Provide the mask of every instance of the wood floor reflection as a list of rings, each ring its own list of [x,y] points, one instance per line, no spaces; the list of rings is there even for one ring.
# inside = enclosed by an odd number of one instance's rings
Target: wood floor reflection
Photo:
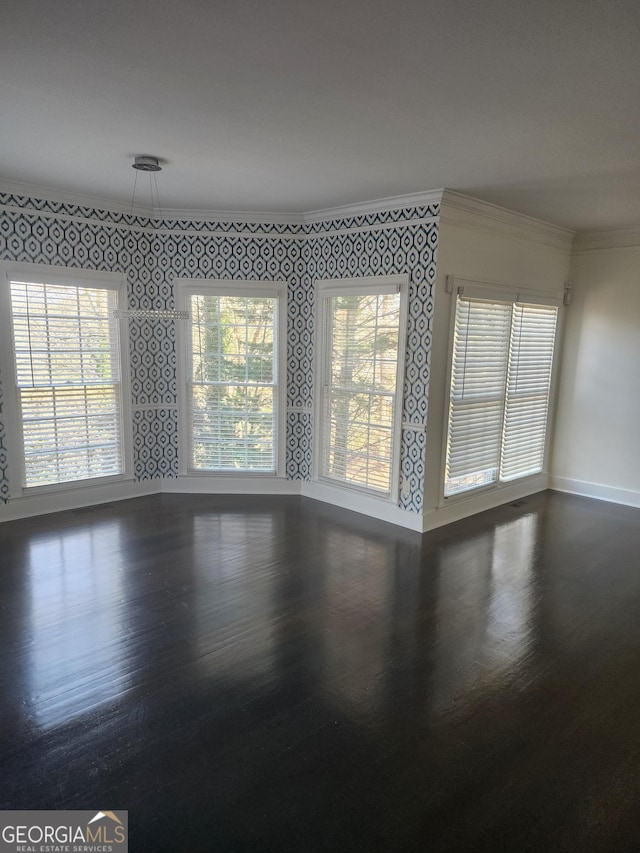
[[[162,495],[0,525],[0,809],[128,809],[132,851],[270,851],[585,851],[640,850],[637,810],[640,797],[640,511],[554,493],[540,493],[518,506],[507,506],[422,536],[301,498]]]

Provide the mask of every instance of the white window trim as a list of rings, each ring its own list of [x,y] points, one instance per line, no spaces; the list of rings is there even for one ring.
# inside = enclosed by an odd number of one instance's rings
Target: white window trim
[[[122,274],[77,268],[18,262],[0,261],[0,360],[2,387],[4,400],[3,417],[5,423],[7,454],[11,498],[83,489],[93,486],[133,479],[133,451],[129,340],[127,322],[122,319],[118,320],[120,349],[121,377],[120,381],[122,422],[123,472],[112,476],[92,478],[29,487],[23,486],[25,477],[22,430],[22,422],[16,385],[16,362],[13,343],[12,315],[10,289],[10,280],[17,280],[35,283],[43,282],[82,286],[88,286],[116,291],[118,308],[126,308],[127,302],[126,283]]]
[[[409,273],[397,275],[361,277],[355,278],[318,280],[316,284],[315,305],[314,419],[312,480],[351,492],[358,493],[397,505],[400,492],[400,463],[406,358],[408,307],[408,297],[410,277]],[[386,494],[378,491],[321,475],[322,432],[324,407],[324,391],[322,382],[327,366],[327,322],[328,298],[332,296],[363,293],[400,292],[398,359],[392,440],[392,463],[390,492]]]
[[[443,416],[439,489],[437,507],[441,509],[459,503],[471,502],[488,493],[506,492],[513,491],[514,485],[539,482],[542,477],[548,478],[549,464],[552,450],[560,357],[564,315],[564,292],[546,289],[528,289],[512,284],[474,280],[447,275],[447,291],[451,294],[447,362]],[[449,420],[449,401],[453,362],[453,351],[457,298],[458,294],[482,299],[558,306],[558,312],[552,369],[551,373],[544,458],[542,471],[531,475],[504,482],[498,481],[463,492],[445,497],[446,463]]]
[[[174,282],[176,306],[178,310],[188,310],[191,295],[247,296],[270,297],[277,298],[276,377],[278,413],[275,438],[276,448],[276,472],[200,470],[192,468],[189,463],[191,458],[191,432],[188,414],[189,408],[187,373],[190,362],[188,347],[189,337],[184,324],[191,321],[178,322],[176,335],[177,357],[179,423],[178,450],[179,456],[178,475],[197,478],[260,479],[286,476],[287,325],[287,283],[282,281],[176,278]]]

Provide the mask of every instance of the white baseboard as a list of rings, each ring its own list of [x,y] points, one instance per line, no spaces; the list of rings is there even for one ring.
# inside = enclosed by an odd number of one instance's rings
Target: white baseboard
[[[550,481],[550,488],[554,490],[633,507],[640,508],[640,492],[608,486],[570,478],[551,476]]]
[[[161,489],[162,493],[187,494],[234,494],[257,495],[300,495],[300,481],[268,476],[240,477],[225,475],[213,475],[211,476],[180,476],[176,478],[166,478],[161,481]]]
[[[157,479],[146,481],[121,481],[114,483],[95,485],[84,485],[76,488],[36,495],[29,495],[13,498],[7,504],[0,504],[0,522],[14,520],[56,512],[76,509],[148,495],[160,493],[160,483]]]
[[[14,498],[5,504],[0,504],[0,522],[41,515],[53,512],[75,509],[163,492],[179,494],[244,494],[301,495],[419,532],[425,532],[549,488],[558,491],[640,508],[640,492],[572,479],[541,474],[522,483],[515,483],[435,509],[423,515],[406,511],[385,501],[322,483],[289,480],[273,477],[184,477],[136,482],[126,481],[95,486],[87,485],[76,489]]]
[[[427,532],[442,526],[513,501],[518,500],[549,488],[549,476],[545,472],[528,478],[524,481],[503,485],[488,491],[455,499],[443,507],[439,507],[424,514],[422,531]]]
[[[410,529],[422,533],[422,515],[404,510],[386,501],[330,485],[325,483],[301,481],[301,494],[306,497],[321,501],[383,521]]]

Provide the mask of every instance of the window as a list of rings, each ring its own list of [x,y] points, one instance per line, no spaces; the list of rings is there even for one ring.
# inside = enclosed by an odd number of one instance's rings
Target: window
[[[22,468],[22,487],[29,488],[122,476],[128,468],[124,443],[122,378],[124,374],[120,346],[120,328],[112,314],[121,296],[121,276],[25,265],[7,269],[6,313],[11,322],[1,332],[13,345],[8,360],[13,363],[14,382],[8,393],[16,398],[12,407],[16,449],[14,456],[17,469]]]
[[[284,400],[280,377],[284,372],[286,305],[286,283],[226,282],[193,282],[184,280],[178,283],[182,293],[182,303],[191,315],[181,349],[186,388],[182,409],[184,444],[182,472],[239,472],[283,474]]]
[[[481,291],[468,293],[469,287],[457,296],[454,326],[445,470],[444,496],[448,497],[492,484],[504,483],[543,471],[546,433],[558,306],[539,302],[539,297],[495,297]]]
[[[318,409],[319,425],[317,447],[318,477],[365,490],[393,500],[397,498],[399,471],[399,444],[405,345],[408,276],[319,282],[320,346],[318,374],[320,397]]]

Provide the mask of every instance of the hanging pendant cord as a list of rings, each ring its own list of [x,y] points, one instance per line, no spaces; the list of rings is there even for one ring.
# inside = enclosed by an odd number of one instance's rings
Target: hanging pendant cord
[[[137,180],[138,176],[138,172],[139,171],[135,170],[134,185],[132,197],[130,213],[133,218],[134,203],[136,194]]]

